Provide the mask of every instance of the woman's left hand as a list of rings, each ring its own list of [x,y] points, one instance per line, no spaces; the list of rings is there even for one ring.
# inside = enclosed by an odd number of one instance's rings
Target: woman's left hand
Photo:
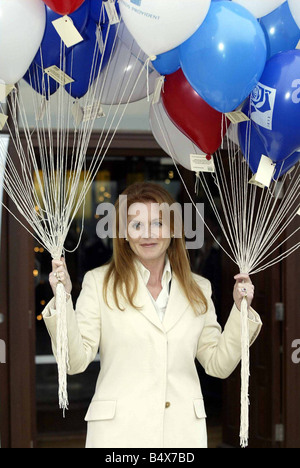
[[[234,289],[233,295],[235,303],[238,309],[241,310],[241,305],[242,301],[246,296],[248,305],[248,309],[250,309],[252,302],[254,298],[254,286],[248,274],[239,274],[234,277],[236,281],[236,283]]]

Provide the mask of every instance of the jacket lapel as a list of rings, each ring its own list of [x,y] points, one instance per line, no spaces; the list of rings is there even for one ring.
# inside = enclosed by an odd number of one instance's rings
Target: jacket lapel
[[[173,273],[172,283],[171,288],[170,295],[167,307],[164,318],[162,323],[164,328],[166,332],[169,332],[177,323],[181,318],[186,311],[190,304],[175,274]]]
[[[139,281],[139,285],[136,298],[137,305],[142,306],[140,313],[155,326],[165,333],[166,333],[173,328],[182,316],[190,304],[184,293],[180,284],[174,273],[173,274],[170,295],[163,323],[159,318],[154,305],[151,300],[150,293],[140,274],[138,274]]]

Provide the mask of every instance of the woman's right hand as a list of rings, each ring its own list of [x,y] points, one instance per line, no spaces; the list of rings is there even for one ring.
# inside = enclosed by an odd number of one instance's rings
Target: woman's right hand
[[[49,280],[54,296],[56,296],[56,289],[59,282],[63,284],[65,288],[66,292],[66,293],[70,295],[72,291],[72,283],[67,268],[65,261],[66,260],[62,257],[60,261],[54,260],[52,262],[52,271],[50,275],[49,276]]]

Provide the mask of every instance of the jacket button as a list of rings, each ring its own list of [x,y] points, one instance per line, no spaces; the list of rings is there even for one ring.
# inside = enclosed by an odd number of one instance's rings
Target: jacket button
[[[165,404],[165,408],[169,408],[171,405],[171,403],[170,402],[166,402]]]

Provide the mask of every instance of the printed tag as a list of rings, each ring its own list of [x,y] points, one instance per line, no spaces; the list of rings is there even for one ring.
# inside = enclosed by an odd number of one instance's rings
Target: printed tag
[[[163,76],[156,78],[155,90],[153,95],[153,99],[152,103],[153,105],[159,103],[161,98],[161,93],[164,83],[165,79]]]
[[[46,69],[45,68],[45,73],[46,73],[57,82],[61,85],[65,86],[66,85],[74,82],[75,81],[60,69],[56,66],[52,66]]]
[[[3,129],[8,119],[8,116],[4,115],[5,114],[0,114],[0,132]]]
[[[102,106],[100,102],[96,102],[94,103],[86,106],[83,110],[84,115],[83,116],[83,122],[88,122],[88,121],[97,119],[103,117],[105,117],[105,114],[103,110]]]
[[[109,20],[109,23],[112,25],[120,23],[120,19],[118,14],[116,8],[114,0],[108,0],[104,2],[104,3]]]
[[[69,48],[83,41],[83,38],[75,26],[71,18],[67,16],[63,16],[58,19],[53,21],[52,23],[57,32],[65,44],[67,48]]]
[[[249,182],[262,188],[266,187],[269,188],[276,168],[276,166],[271,159],[266,156],[262,155],[259,167],[257,172],[254,176]]]
[[[13,85],[0,84],[0,102],[5,104],[7,96],[10,94],[13,89],[15,89],[15,86]]]
[[[191,170],[197,172],[206,172],[213,173],[215,172],[215,168],[213,156],[209,156],[205,154],[191,154],[190,156]]]
[[[225,114],[228,118],[233,124],[237,124],[246,121],[250,121],[250,119],[241,111],[237,111],[233,112],[230,112]]]

